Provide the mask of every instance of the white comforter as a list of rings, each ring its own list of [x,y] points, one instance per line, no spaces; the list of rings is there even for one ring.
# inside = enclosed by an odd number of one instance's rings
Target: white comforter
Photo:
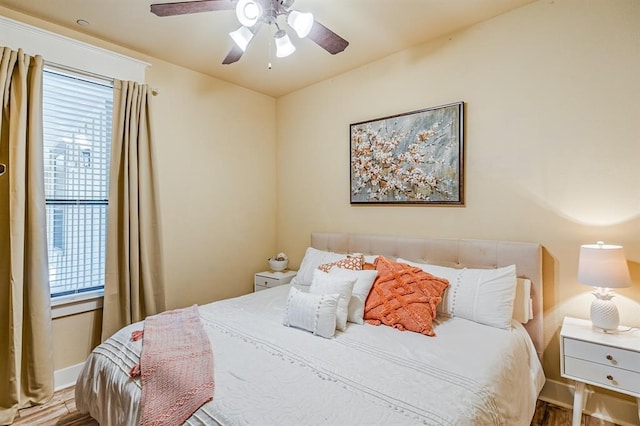
[[[334,339],[325,339],[301,330],[282,326],[282,317],[288,286],[282,286],[249,295],[201,306],[200,313],[214,351],[215,392],[213,401],[200,408],[186,423],[190,425],[412,425],[529,425],[535,409],[535,402],[545,378],[533,346],[524,328],[515,322],[512,330],[497,329],[458,318],[444,319],[435,327],[437,338],[381,326],[349,324],[345,332],[337,332]],[[136,425],[139,418],[140,381],[127,375],[140,356],[141,342],[131,342],[131,330],[142,328],[139,324],[126,327],[93,351],[76,385],[76,405],[81,412],[88,412],[103,425]]]

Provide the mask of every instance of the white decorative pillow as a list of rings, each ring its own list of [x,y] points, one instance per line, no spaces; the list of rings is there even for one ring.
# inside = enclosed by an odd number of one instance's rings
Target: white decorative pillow
[[[364,255],[364,262],[367,263],[374,263],[378,255]]]
[[[517,278],[516,294],[515,296],[514,305],[513,318],[523,324],[526,324],[529,320],[533,319],[533,312],[531,294],[531,282],[529,279]]]
[[[348,316],[347,321],[359,324],[363,324],[364,309],[366,298],[367,298],[377,276],[377,270],[366,270],[358,271],[343,269],[334,267],[329,271],[329,275],[356,280],[353,289],[348,308]]]
[[[303,329],[325,338],[330,338],[334,336],[336,327],[336,311],[340,296],[337,294],[324,294],[320,295],[307,293],[300,290],[294,287],[291,287],[288,295],[283,322],[284,325]]]
[[[427,264],[412,262],[405,259],[398,259],[399,262],[419,267],[429,274],[448,280],[450,284],[444,295],[442,303],[438,307],[438,312],[448,315],[464,318],[480,323],[499,328],[510,328],[513,315],[514,303],[517,282],[515,265],[492,269],[475,269],[467,268],[459,269]]]
[[[339,276],[331,275],[316,268],[313,275],[312,283],[309,289],[309,293],[314,294],[339,294],[340,296],[336,312],[336,328],[341,331],[345,330],[348,317],[349,305],[356,278],[348,278]]]
[[[300,266],[296,275],[291,282],[291,286],[310,286],[313,278],[314,271],[322,264],[328,263],[344,259],[347,255],[338,253],[319,250],[311,247],[308,247],[303,258]]]

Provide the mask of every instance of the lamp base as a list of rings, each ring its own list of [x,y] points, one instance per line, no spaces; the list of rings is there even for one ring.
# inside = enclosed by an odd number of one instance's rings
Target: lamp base
[[[594,327],[595,328],[606,333],[615,333],[618,331],[619,321],[619,317],[618,310],[614,302],[610,298],[608,299],[599,298],[598,297],[592,301],[590,312],[590,317]]]

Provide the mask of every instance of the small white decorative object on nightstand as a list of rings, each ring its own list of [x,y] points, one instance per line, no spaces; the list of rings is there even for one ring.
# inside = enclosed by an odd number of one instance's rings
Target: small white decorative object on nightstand
[[[268,259],[269,266],[271,271],[276,272],[282,272],[287,269],[288,265],[288,258],[286,254],[281,252],[274,256]]]
[[[565,317],[563,323],[560,335],[560,347],[561,375],[565,377],[576,381],[573,411],[573,426],[579,426],[584,406],[584,389],[586,383],[632,396],[637,399],[639,418],[640,416],[640,339],[637,332],[622,332],[615,334],[606,334],[594,330],[591,321],[573,318]]]
[[[279,272],[267,271],[256,273],[254,277],[254,291],[258,291],[290,283],[290,282],[297,273],[297,271],[288,270],[283,272]]]

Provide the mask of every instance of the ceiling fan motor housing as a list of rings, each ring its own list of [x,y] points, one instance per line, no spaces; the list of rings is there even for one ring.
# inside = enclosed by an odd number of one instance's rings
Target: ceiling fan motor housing
[[[287,9],[291,7],[293,4],[295,0],[272,0],[275,2],[273,3],[278,3],[283,7]]]

